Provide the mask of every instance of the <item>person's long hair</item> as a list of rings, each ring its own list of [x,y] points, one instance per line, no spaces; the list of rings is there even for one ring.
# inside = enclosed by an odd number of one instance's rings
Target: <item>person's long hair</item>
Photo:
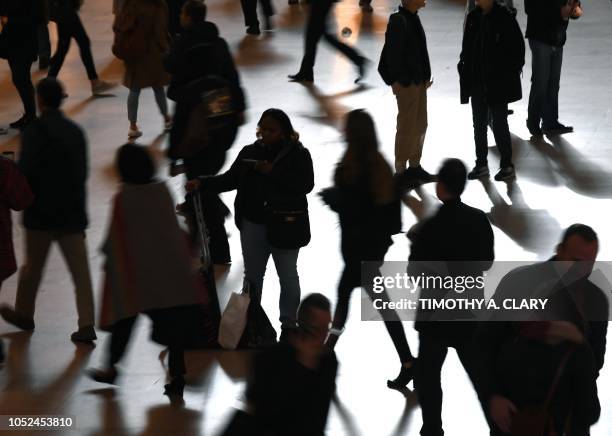
[[[371,116],[364,109],[357,109],[349,112],[346,117],[345,126],[345,135],[347,143],[347,151],[351,153],[357,158],[360,163],[365,164],[375,154],[378,148],[378,141],[374,122]]]

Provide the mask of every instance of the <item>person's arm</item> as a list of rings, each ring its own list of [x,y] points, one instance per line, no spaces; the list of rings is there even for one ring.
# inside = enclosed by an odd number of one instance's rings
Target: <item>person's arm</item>
[[[199,178],[201,190],[218,193],[230,191],[237,189],[241,181],[249,170],[248,165],[243,162],[245,148],[238,155],[236,159],[225,173],[214,176],[204,176]]]
[[[572,401],[571,414],[572,412],[572,429],[576,431],[570,434],[589,434],[583,430],[586,430],[599,419],[601,408],[598,397],[596,380],[597,372],[595,358],[591,350],[588,346],[578,346],[573,352],[567,363],[565,370],[567,376],[566,379],[570,381],[571,387],[570,397]]]
[[[173,40],[171,44],[170,48],[168,52],[162,60],[163,65],[165,70],[169,73],[173,74],[177,73],[184,64],[185,49],[184,44],[184,37],[179,34]]]
[[[42,146],[45,139],[38,126],[30,126],[22,133],[20,157],[17,164],[22,174],[30,181],[37,176],[41,160],[43,155]]]
[[[588,341],[592,349],[596,366],[597,374],[602,369],[604,362],[607,340],[608,321],[593,321],[589,323],[590,332]]]
[[[312,191],[314,187],[314,179],[313,164],[311,156],[307,148],[303,148],[297,152],[301,155],[295,158],[295,165],[274,165],[269,175],[270,181],[272,181],[278,190],[286,194],[305,195]]]
[[[508,66],[512,72],[521,71],[525,63],[525,44],[522,32],[516,18],[512,16],[508,18],[503,35],[504,40],[502,46],[505,53],[504,57],[510,62]]]
[[[408,37],[408,27],[407,20],[398,13],[391,15],[388,25],[386,35],[386,43],[388,44],[385,61],[388,66],[390,76],[395,78],[401,84],[401,79],[409,75],[409,71],[405,71],[410,60],[405,59],[406,45]]]

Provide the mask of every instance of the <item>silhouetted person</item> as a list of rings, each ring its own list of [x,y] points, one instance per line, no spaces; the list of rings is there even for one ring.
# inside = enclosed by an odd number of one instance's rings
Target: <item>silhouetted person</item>
[[[186,188],[189,192],[199,188],[203,193],[209,192],[216,193],[236,190],[234,221],[240,232],[245,278],[251,286],[251,298],[261,299],[264,276],[268,260],[272,255],[280,282],[280,319],[282,326],[281,341],[286,336],[286,332],[295,325],[296,313],[300,298],[300,287],[297,265],[299,250],[310,242],[310,227],[306,195],[313,189],[314,183],[313,165],[310,153],[302,144],[288,116],[278,108],[264,111],[258,123],[258,141],[242,148],[234,162],[226,172],[217,176],[202,177],[189,181]]]
[[[398,110],[395,143],[395,172],[404,173],[412,179],[425,183],[433,180],[431,175],[420,164],[428,124],[427,107],[427,90],[433,84],[425,33],[418,14],[419,9],[425,6],[425,0],[402,0],[398,11],[390,15],[385,36],[385,44],[379,69],[385,83],[391,86],[397,101]]]
[[[90,377],[99,382],[113,383],[118,374],[116,366],[125,353],[137,315],[141,313],[148,315],[153,323],[152,340],[168,347],[170,383],[165,386],[165,394],[171,397],[181,397],[183,392],[185,368],[183,350],[199,339],[204,332],[204,315],[201,304],[204,290],[197,274],[190,265],[192,261],[187,241],[177,221],[172,198],[165,183],[154,180],[156,170],[151,157],[144,147],[127,143],[118,150],[116,164],[122,182],[119,192],[114,196],[109,229],[102,248],[105,257],[104,270],[104,288],[101,307],[100,328],[111,332],[106,366],[102,370],[90,370]],[[155,210],[154,214],[145,218],[142,210]],[[209,342],[215,342],[216,338],[209,338]]]
[[[60,109],[64,91],[57,79],[47,78],[39,82],[36,89],[38,105],[42,115],[26,129],[22,136],[21,154],[18,163],[20,169],[27,179],[34,195],[34,203],[23,213],[23,223],[26,230],[25,239],[25,262],[20,273],[14,310],[7,306],[2,306],[0,314],[6,321],[23,330],[34,330],[35,302],[48,254],[53,242],[58,244],[68,268],[75,287],[79,329],[70,336],[73,341],[88,342],[95,340],[93,295],[85,233],[88,223],[86,208],[86,183],[88,175],[88,152],[86,139],[81,128],[65,116]]]
[[[358,82],[364,77],[367,60],[358,52],[353,48],[339,41],[337,37],[329,31],[327,22],[330,11],[333,6],[334,0],[313,0],[310,4],[310,11],[305,31],[305,42],[304,53],[301,64],[300,69],[296,74],[288,76],[291,81],[302,82],[314,82],[314,76],[313,72],[318,42],[322,37],[333,47],[351,60],[358,70],[358,76],[354,83]]]
[[[257,15],[257,3],[260,3],[263,10],[264,18],[264,30],[269,31],[273,30],[272,16],[274,15],[274,9],[271,0],[241,0],[241,4],[245,22],[247,28],[246,33],[252,35],[260,35],[261,33],[260,24]]]
[[[0,15],[3,24],[2,37],[3,41],[2,56],[7,59],[10,68],[12,81],[19,94],[24,110],[24,115],[17,121],[10,123],[10,127],[22,130],[36,118],[36,108],[34,90],[30,75],[32,63],[36,60],[38,53],[38,29],[48,20],[48,12],[44,0],[0,0]]]
[[[249,408],[254,417],[253,434],[271,436],[291,435],[300,436],[321,436],[325,434],[325,429],[330,403],[335,391],[335,381],[338,365],[335,354],[325,347],[325,340],[328,334],[331,320],[330,301],[322,294],[310,294],[300,304],[297,317],[298,329],[289,336],[288,344],[280,344],[259,354],[255,359],[252,374],[247,386],[246,399]]]
[[[170,37],[173,39],[182,32],[182,28],[180,18],[181,12],[183,7],[187,0],[163,0],[167,3],[168,11],[168,22],[167,26]]]
[[[338,296],[331,334],[327,344],[333,347],[344,329],[349,309],[350,296],[354,288],[362,286],[362,262],[375,262],[380,265],[384,260],[385,254],[392,243],[391,235],[401,231],[401,208],[392,170],[378,150],[378,143],[374,123],[369,114],[362,110],[354,110],[347,115],[345,130],[347,149],[337,166],[334,177],[334,187],[322,193],[323,200],[339,215],[341,232],[341,250],[345,265],[338,287]],[[403,388],[412,380],[413,370],[413,358],[400,320],[394,312],[386,314],[385,325],[394,344],[402,366],[400,374],[395,381],[389,381],[389,388]],[[386,294],[373,294],[367,286],[366,290],[372,298],[388,298]],[[378,266],[371,268],[378,274]],[[365,284],[372,281],[364,278]]]
[[[117,15],[113,26],[114,30],[131,33],[132,43],[142,47],[143,51],[140,55],[124,59],[125,71],[123,83],[129,90],[127,102],[128,119],[130,124],[128,135],[128,139],[135,139],[143,135],[137,124],[138,106],[141,89],[152,87],[158,108],[164,119],[164,130],[170,130],[172,125],[168,110],[168,106],[164,87],[170,83],[170,76],[165,70],[162,61],[168,49],[167,8],[164,0],[129,0]],[[135,38],[141,39],[141,43],[136,43]]]
[[[574,0],[525,0],[525,11],[527,15],[526,37],[529,41],[532,54],[532,71],[527,123],[528,131],[534,136],[539,136],[543,134],[562,134],[572,132],[574,127],[564,125],[559,122],[558,99],[564,46],[566,41],[568,23],[569,19],[578,19],[582,14],[580,1]]]
[[[499,172],[495,176],[495,180],[501,181],[514,177],[515,173],[512,161],[512,146],[508,122],[508,103],[520,100],[522,96],[521,77],[525,54],[525,46],[520,28],[514,15],[510,10],[492,0],[476,0],[477,7],[467,17],[463,38],[462,50],[458,66],[461,88],[461,103],[465,104],[471,99],[472,112],[476,150],[476,166],[468,175],[468,179],[475,179],[488,176],[489,172],[487,157],[488,153],[487,128],[490,117],[497,146],[501,156]]]
[[[494,257],[493,231],[485,213],[462,202],[461,195],[466,184],[467,172],[464,164],[456,159],[446,159],[440,168],[436,188],[436,193],[442,204],[436,214],[422,223],[414,237],[409,258],[410,264],[415,261],[418,269],[419,263],[428,261],[447,262],[449,270],[453,270],[453,262],[460,262],[470,268],[470,275],[476,276],[489,269]],[[440,321],[428,320],[429,313],[419,312],[415,326],[419,333],[419,349],[415,383],[423,416],[422,436],[439,436],[443,434],[441,417],[442,403],[441,370],[449,348],[454,347],[462,364],[473,384],[477,386],[477,371],[475,365],[475,347],[473,343],[473,335],[476,327],[474,322],[466,321]],[[422,291],[420,299],[429,297],[422,292],[439,292],[428,290]]]
[[[30,205],[33,200],[32,192],[26,179],[12,160],[4,157],[0,157],[0,290],[3,282],[17,270],[13,241],[11,211],[21,211]],[[2,341],[0,339],[0,365],[4,360],[4,353]]]
[[[86,69],[88,78],[91,84],[92,95],[97,96],[111,89],[115,85],[100,80],[97,73],[92,54],[90,40],[78,14],[78,12],[82,4],[82,0],[50,0],[51,19],[56,22],[57,26],[58,40],[56,50],[51,59],[50,67],[48,73],[48,77],[57,78],[62,67],[70,46],[71,40],[74,38],[78,45],[82,62]]]
[[[565,231],[555,255],[549,261],[515,269],[503,278],[493,296],[496,300],[537,296],[548,298],[547,310],[529,317],[535,321],[513,321],[506,319],[484,324],[478,334],[483,366],[480,370],[483,396],[487,399],[493,434],[507,434],[512,427],[513,415],[522,409],[532,406],[540,406],[544,403],[560,363],[570,347],[574,344],[551,405],[550,413],[553,419],[554,430],[559,434],[588,435],[588,429],[598,418],[600,409],[595,381],[604,363],[609,312],[608,300],[602,290],[588,280],[599,249],[597,235],[589,226],[575,223]],[[570,413],[572,417],[568,433],[563,433]]]
[[[172,43],[170,51],[164,60],[165,69],[172,75],[167,97],[177,102],[170,137],[170,143],[167,153],[169,158],[175,162],[179,159],[183,159],[186,175],[188,179],[217,174],[224,165],[227,152],[234,142],[238,129],[244,118],[245,98],[240,82],[240,78],[227,44],[219,35],[218,29],[213,23],[205,21],[207,9],[205,5],[198,1],[190,0],[185,3],[181,15],[181,20],[184,30]],[[204,219],[210,233],[210,246],[213,264],[226,264],[231,262],[229,244],[224,224],[228,210],[216,193],[205,193],[202,197]],[[199,106],[206,105],[207,92],[228,89],[231,99],[231,112],[213,117],[193,111]],[[193,126],[204,128],[205,137],[190,138],[190,131]],[[172,175],[175,167],[175,163],[171,168]]]

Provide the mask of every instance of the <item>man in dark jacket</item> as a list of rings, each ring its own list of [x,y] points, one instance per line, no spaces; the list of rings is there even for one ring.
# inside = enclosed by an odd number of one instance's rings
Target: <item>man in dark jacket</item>
[[[461,87],[461,103],[467,103],[471,96],[471,100],[477,160],[475,168],[467,175],[470,180],[488,176],[489,172],[487,158],[488,151],[487,128],[490,114],[496,143],[501,155],[500,169],[494,178],[499,181],[510,179],[515,175],[512,159],[512,146],[508,123],[508,103],[520,100],[522,96],[521,79],[520,75],[524,64],[525,47],[520,28],[514,16],[510,10],[492,0],[476,0],[477,7],[468,15],[464,32],[462,50],[458,67]]]
[[[540,136],[544,134],[562,134],[572,132],[574,127],[562,125],[558,120],[558,101],[563,53],[569,19],[577,19],[583,14],[579,0],[525,0],[525,9],[528,18],[527,22],[526,37],[529,41],[532,54],[532,82],[529,100],[527,126],[532,136]]]
[[[427,89],[432,85],[431,69],[424,30],[418,15],[418,10],[425,6],[425,0],[403,0],[399,10],[390,16],[385,36],[385,45],[381,58],[381,66],[388,72],[383,78],[387,84],[391,85],[398,104],[397,129],[395,140],[395,170],[421,182],[429,182],[433,180],[431,175],[421,167],[420,163],[427,126]],[[405,170],[408,162],[409,168]]]
[[[588,435],[588,429],[599,417],[599,404],[595,380],[604,363],[609,312],[609,302],[601,289],[590,281],[591,270],[583,267],[594,264],[598,249],[598,238],[592,228],[582,224],[574,224],[565,231],[556,253],[549,261],[513,270],[502,279],[492,298],[497,299],[529,297],[530,290],[539,296],[546,294],[548,301],[546,312],[538,313],[537,322],[503,320],[484,324],[477,334],[481,354],[480,383],[481,395],[487,399],[493,435],[509,433],[514,412],[529,404],[543,404],[564,354],[568,352],[567,342],[577,343],[570,355],[551,405],[551,413],[557,432],[561,434],[570,411],[572,415],[570,435]],[[567,265],[572,263],[578,268],[567,270]]]
[[[462,203],[460,198],[466,183],[466,169],[463,163],[456,159],[448,159],[443,164],[438,174],[438,180],[436,188],[437,195],[443,204],[435,215],[424,222],[413,239],[409,261],[409,268],[413,271],[415,261],[417,270],[426,261],[447,262],[450,269],[457,261],[470,267],[469,275],[475,276],[480,275],[489,268],[494,258],[493,241],[493,231],[485,213]],[[441,415],[442,405],[441,370],[449,347],[455,348],[459,358],[474,385],[478,386],[475,362],[475,351],[472,339],[475,329],[475,323],[468,321],[439,321],[427,320],[419,313],[415,327],[419,333],[419,350],[416,368],[415,383],[423,416],[422,436],[443,436]]]
[[[10,124],[11,128],[23,130],[28,124],[36,118],[36,109],[34,93],[34,88],[31,81],[30,73],[31,67],[38,54],[38,46],[37,33],[40,26],[44,25],[48,18],[48,11],[44,0],[0,0],[0,15],[2,22],[2,44],[0,56],[7,59],[11,72],[12,81],[20,96],[24,109],[24,115],[18,120]]]
[[[85,236],[88,220],[86,210],[86,181],[88,173],[87,146],[83,131],[59,110],[64,88],[54,79],[48,78],[40,81],[36,88],[38,104],[41,110],[41,117],[30,125],[23,133],[21,153],[18,165],[30,184],[35,198],[34,203],[24,211],[24,226],[26,230],[26,259],[20,275],[16,297],[15,310],[5,305],[0,310],[0,315],[8,322],[24,330],[34,330],[35,301],[47,257],[52,243],[57,242],[71,274],[75,287],[79,329],[70,336],[73,341],[90,342],[95,340],[93,294]]]
[[[240,83],[240,79],[226,41],[220,37],[217,27],[213,23],[205,21],[207,11],[205,3],[193,0],[189,0],[182,6],[181,21],[184,31],[176,37],[164,62],[165,69],[172,75],[167,97],[177,102],[170,137],[170,144],[167,154],[173,162],[183,158],[188,179],[217,174],[225,163],[226,153],[233,143],[240,125],[244,120],[245,97]],[[226,264],[231,262],[230,250],[224,222],[228,210],[216,194],[208,193],[202,196],[204,219],[210,232],[211,255],[214,264]],[[200,113],[195,110],[202,102],[200,97],[210,90],[229,88],[232,104],[231,112],[225,115],[201,120],[195,117]],[[191,127],[190,122],[201,125],[206,124],[206,145],[201,137],[195,141],[196,150],[187,155],[182,155]],[[171,167],[171,175],[176,174],[174,162]]]

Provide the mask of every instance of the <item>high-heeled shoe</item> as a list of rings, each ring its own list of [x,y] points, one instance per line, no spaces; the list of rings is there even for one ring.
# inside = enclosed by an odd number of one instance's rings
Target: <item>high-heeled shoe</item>
[[[169,383],[165,385],[164,395],[166,395],[171,398],[182,398],[183,396],[185,381],[183,377],[176,377]]]
[[[411,366],[407,367],[404,365],[402,365],[399,375],[393,380],[388,380],[387,383],[388,388],[398,390],[405,389],[410,381],[413,379],[414,373],[414,362],[413,360]]]
[[[293,75],[288,75],[288,78],[293,82],[306,82],[310,83],[314,82],[313,74],[314,73],[310,72],[309,73],[300,71],[299,72]]]
[[[115,384],[115,381],[118,375],[118,371],[114,368],[108,369],[91,369],[87,371],[87,375],[93,380],[100,383],[111,384]]]

